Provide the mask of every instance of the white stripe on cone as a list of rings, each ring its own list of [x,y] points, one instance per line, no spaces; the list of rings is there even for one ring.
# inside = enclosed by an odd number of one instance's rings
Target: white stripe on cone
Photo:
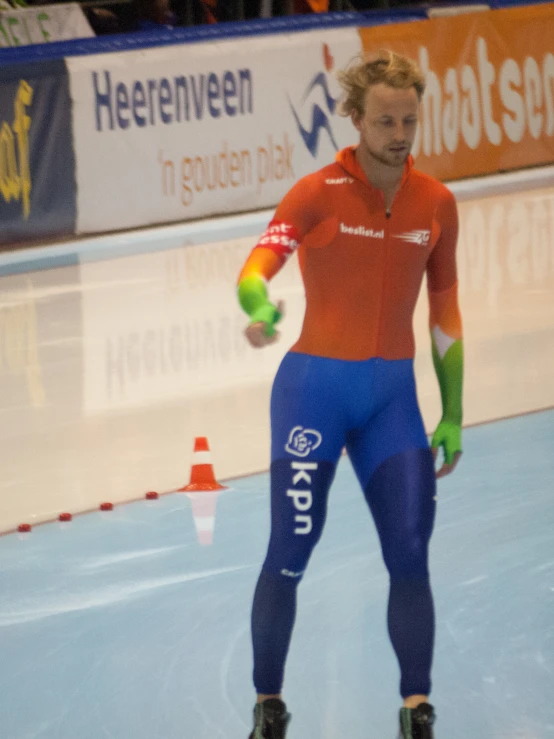
[[[192,461],[192,465],[211,464],[211,455],[210,451],[199,451],[193,452]]]

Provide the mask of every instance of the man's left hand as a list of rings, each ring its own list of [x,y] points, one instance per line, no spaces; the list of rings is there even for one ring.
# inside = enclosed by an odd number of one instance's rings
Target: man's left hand
[[[455,423],[445,421],[441,421],[436,430],[431,442],[431,450],[435,461],[437,460],[439,448],[442,447],[444,454],[444,461],[442,466],[436,473],[437,479],[445,476],[454,471],[462,454],[461,437],[461,426]]]

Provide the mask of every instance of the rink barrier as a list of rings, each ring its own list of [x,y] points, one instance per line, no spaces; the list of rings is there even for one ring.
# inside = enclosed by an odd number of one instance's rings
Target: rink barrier
[[[554,55],[550,49],[554,31],[554,3],[490,3],[490,11],[427,19],[422,11],[347,13],[274,19],[66,42],[0,50],[0,114],[6,135],[15,154],[0,164],[9,175],[0,190],[1,244],[14,244],[96,233],[106,233],[273,208],[297,180],[333,160],[336,150],[354,142],[352,123],[338,114],[339,87],[334,74],[359,51],[387,46],[418,59],[429,83],[414,152],[417,167],[445,182],[554,162]],[[33,58],[58,81],[64,64],[63,82],[43,106],[37,91],[28,111],[30,168],[26,183],[25,163],[18,150],[13,81],[23,84],[32,67],[15,62]],[[18,206],[30,179],[31,217]],[[63,61],[47,61],[50,56],[63,54]]]

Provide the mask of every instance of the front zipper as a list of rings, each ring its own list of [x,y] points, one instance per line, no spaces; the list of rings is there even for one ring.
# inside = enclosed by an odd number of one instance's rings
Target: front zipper
[[[385,293],[385,288],[388,278],[389,261],[390,241],[390,229],[389,225],[390,217],[386,216],[384,226],[384,238],[383,242],[384,256],[384,262],[382,279],[381,284],[381,289],[380,304],[378,322],[376,348],[376,352],[375,353],[377,357],[381,356],[381,345],[382,319],[384,311]],[[381,192],[383,199],[383,206],[384,204],[384,197]]]

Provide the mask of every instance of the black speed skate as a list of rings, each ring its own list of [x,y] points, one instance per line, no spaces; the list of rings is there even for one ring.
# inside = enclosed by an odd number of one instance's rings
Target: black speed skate
[[[435,715],[433,707],[427,703],[423,703],[414,709],[402,708],[400,711],[400,728],[399,739],[434,739],[433,726],[435,719]]]
[[[285,739],[287,726],[292,716],[287,712],[285,703],[279,699],[271,698],[257,704],[254,709],[254,728],[248,739]]]

